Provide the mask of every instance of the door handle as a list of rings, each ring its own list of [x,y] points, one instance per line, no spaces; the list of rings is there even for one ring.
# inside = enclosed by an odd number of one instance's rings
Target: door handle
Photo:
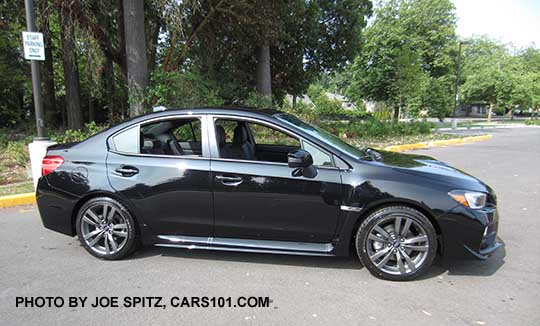
[[[119,174],[126,177],[130,177],[139,173],[139,171],[137,168],[130,166],[121,166],[121,167],[116,169],[115,171]]]
[[[222,184],[228,186],[235,186],[240,185],[243,181],[243,179],[239,177],[230,177],[221,175],[217,175],[219,176],[216,176],[216,179],[221,181]]]

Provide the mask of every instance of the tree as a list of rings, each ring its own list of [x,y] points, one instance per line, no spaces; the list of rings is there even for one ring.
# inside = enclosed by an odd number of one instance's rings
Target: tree
[[[175,5],[181,7],[175,10],[181,26],[166,24],[171,33],[163,64],[166,71],[195,68],[207,79],[216,81],[216,85],[221,85],[220,94],[229,104],[238,103],[247,98],[258,87],[268,95],[271,89],[273,97],[281,97],[286,93],[297,95],[304,93],[311,82],[323,71],[332,71],[343,66],[357,54],[361,46],[361,31],[366,24],[366,18],[371,12],[371,2],[367,0],[348,0],[338,1],[322,0],[312,1],[298,0],[283,2],[257,0],[241,1],[206,1],[186,2]]]
[[[455,8],[449,0],[392,0],[382,2],[375,12],[375,18],[372,25],[366,28],[364,49],[350,67],[352,78],[350,85],[346,91],[347,95],[357,102],[362,100],[383,101],[394,107],[394,119],[406,107],[413,112],[422,106],[427,106],[432,112],[447,111],[450,107],[438,108],[428,106],[435,105],[448,105],[449,101],[441,98],[437,101],[428,101],[433,97],[451,97],[451,80],[445,77],[454,72],[454,51],[456,42],[455,27],[456,23]],[[427,85],[437,85],[436,90]]]
[[[60,35],[62,47],[62,61],[64,76],[66,94],[65,99],[65,104],[67,115],[67,127],[70,129],[81,129],[83,126],[83,118],[81,108],[80,92],[81,92],[77,59],[75,40],[75,24],[69,13],[70,7],[62,6],[59,11],[61,28]]]
[[[497,104],[501,104],[508,103],[511,98],[511,93],[513,86],[513,76],[510,71],[508,64],[510,59],[506,51],[505,47],[487,38],[483,37],[469,40],[466,48],[464,52],[463,69],[463,84],[460,88],[461,98],[464,103],[489,103],[488,117],[488,121],[490,121],[493,110]]]
[[[20,31],[24,29],[25,24],[24,15],[24,4],[19,2],[13,2],[9,1],[4,3],[0,15],[0,106],[0,127],[13,127],[23,120],[29,111],[28,95],[31,91],[31,85],[28,81],[30,78],[30,72],[29,65],[22,59],[21,52]]]
[[[146,35],[144,29],[144,0],[128,0],[123,2],[125,34],[125,40],[127,63],[127,76],[129,92],[130,108],[130,116],[132,117],[144,113],[144,93],[148,84],[147,56],[146,53]]]

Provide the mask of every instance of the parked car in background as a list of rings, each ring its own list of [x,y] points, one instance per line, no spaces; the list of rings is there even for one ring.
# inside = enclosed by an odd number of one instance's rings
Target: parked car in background
[[[335,136],[292,115],[272,110],[205,108],[199,109],[169,110],[137,117],[110,128],[80,143],[51,146],[43,162],[43,174],[37,188],[37,201],[44,227],[71,236],[76,235],[88,253],[103,259],[122,259],[144,244],[178,248],[326,256],[347,256],[353,251],[372,275],[389,280],[411,280],[427,271],[438,253],[446,256],[467,255],[484,259],[501,245],[497,240],[498,217],[496,196],[490,187],[475,178],[427,156],[401,154],[351,146]]]

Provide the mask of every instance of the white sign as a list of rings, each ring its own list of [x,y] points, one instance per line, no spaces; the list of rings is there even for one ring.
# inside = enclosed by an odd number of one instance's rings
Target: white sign
[[[43,38],[43,34],[36,32],[22,32],[23,40],[24,54],[24,58],[28,60],[37,60],[44,61],[45,59],[44,43]]]

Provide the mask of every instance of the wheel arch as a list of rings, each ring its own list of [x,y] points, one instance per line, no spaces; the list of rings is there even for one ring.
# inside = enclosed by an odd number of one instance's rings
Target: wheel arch
[[[443,253],[442,243],[443,245],[442,236],[443,238],[442,230],[435,217],[437,215],[428,207],[421,203],[406,199],[398,198],[391,198],[393,199],[375,202],[367,206],[360,212],[358,214],[350,231],[352,233],[346,237],[348,242],[347,249],[349,255],[351,251],[354,252],[355,240],[358,229],[362,223],[369,215],[375,211],[386,207],[395,206],[404,206],[418,210],[421,213],[426,216],[435,229],[438,239],[438,252]]]
[[[107,191],[97,191],[86,194],[77,201],[72,210],[71,217],[71,229],[74,235],[76,232],[76,224],[77,216],[81,207],[87,202],[92,199],[102,197],[108,197],[117,201],[123,205],[128,211],[131,215],[135,222],[136,229],[137,235],[141,235],[141,227],[140,223],[142,222],[134,212],[134,209],[124,200],[119,196],[114,193]]]

